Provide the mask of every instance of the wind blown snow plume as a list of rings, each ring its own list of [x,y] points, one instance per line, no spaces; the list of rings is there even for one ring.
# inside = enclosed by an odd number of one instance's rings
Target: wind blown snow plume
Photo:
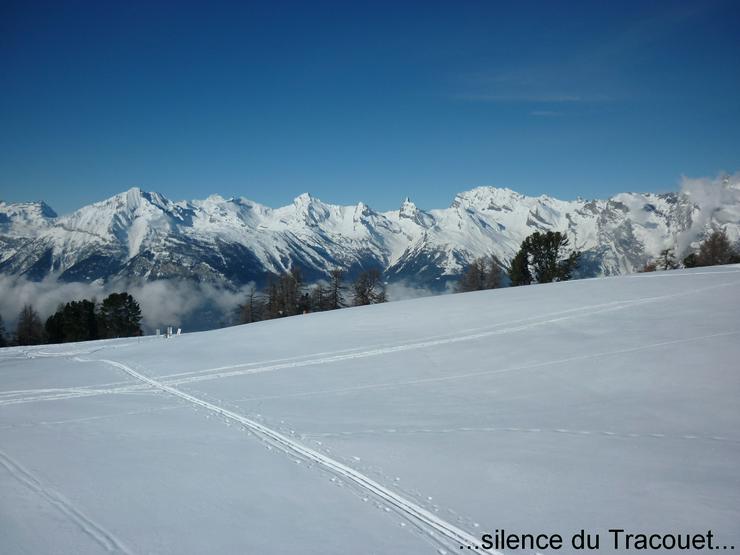
[[[695,205],[700,206],[701,210],[694,211],[691,228],[682,235],[682,240],[690,242],[679,246],[679,251],[684,247],[688,247],[692,239],[702,235],[713,228],[723,228],[732,242],[740,239],[740,234],[737,225],[740,221],[740,173],[730,174],[721,174],[714,178],[693,178],[683,177],[681,184],[681,193],[687,196]]]

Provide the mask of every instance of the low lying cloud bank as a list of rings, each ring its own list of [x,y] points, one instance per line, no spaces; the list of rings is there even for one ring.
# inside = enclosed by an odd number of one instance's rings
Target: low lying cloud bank
[[[200,283],[164,280],[123,283],[63,283],[50,276],[39,282],[8,276],[0,275],[0,309],[7,331],[13,331],[19,313],[24,305],[30,304],[37,310],[43,320],[56,311],[58,306],[69,301],[94,298],[100,301],[112,292],[127,291],[138,301],[142,309],[142,326],[147,334],[170,325],[191,331],[214,328],[234,323],[234,311],[244,300],[251,284],[236,290]]]
[[[12,332],[15,328],[17,317],[24,305],[30,304],[38,311],[43,321],[56,311],[59,305],[75,300],[94,299],[101,302],[109,293],[127,291],[138,301],[142,310],[142,327],[146,333],[152,333],[158,328],[163,330],[167,326],[182,327],[184,331],[195,331],[235,324],[237,307],[246,301],[249,290],[255,285],[251,283],[237,289],[228,289],[210,284],[181,281],[162,280],[104,284],[100,283],[64,283],[51,276],[40,282],[0,274],[0,311],[7,331]],[[388,301],[394,301],[431,296],[439,293],[429,289],[417,287],[402,282],[390,284],[387,289]]]

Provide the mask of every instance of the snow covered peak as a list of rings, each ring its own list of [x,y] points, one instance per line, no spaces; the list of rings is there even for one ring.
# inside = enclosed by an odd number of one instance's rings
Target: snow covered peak
[[[452,207],[460,207],[471,208],[481,210],[495,209],[505,207],[511,207],[524,199],[530,198],[507,188],[501,188],[486,186],[476,188],[457,194],[453,202]]]
[[[433,218],[421,210],[411,201],[409,197],[406,197],[399,209],[398,214],[399,221],[405,221],[413,223],[424,228],[430,226],[433,222]]]
[[[9,203],[0,200],[0,231],[4,235],[10,236],[29,235],[33,235],[51,225],[57,216],[53,209],[43,202]]]
[[[336,265],[348,268],[382,266],[390,278],[443,289],[446,280],[454,280],[474,257],[494,255],[505,264],[515,254],[524,238],[535,231],[559,231],[567,234],[573,247],[587,254],[590,275],[632,272],[670,246],[680,259],[713,229],[724,228],[732,240],[740,239],[740,178],[721,182],[687,184],[680,193],[656,194],[623,193],[606,200],[560,200],[548,196],[528,197],[506,188],[482,187],[459,193],[449,208],[423,211],[407,197],[396,211],[376,212],[363,202],[347,206],[328,204],[304,192],[287,205],[273,209],[245,198],[227,199],[215,194],[201,200],[172,202],[160,194],[134,188],[58,219],[43,203],[0,204],[0,272],[21,275],[37,267],[40,275],[74,268],[75,276],[110,278],[120,272],[152,279],[173,275],[238,285],[299,265],[305,270],[307,279],[321,279]]]
[[[294,198],[293,203],[297,206],[305,206],[311,203],[315,199],[309,192],[305,192]]]
[[[415,204],[411,201],[409,197],[406,197],[404,201],[403,201],[399,210],[399,217],[414,218],[416,214],[418,209]]]

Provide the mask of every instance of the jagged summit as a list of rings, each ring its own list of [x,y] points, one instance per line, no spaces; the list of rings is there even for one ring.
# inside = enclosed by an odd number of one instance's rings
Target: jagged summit
[[[714,228],[725,228],[733,241],[740,237],[740,190],[735,179],[707,190],[662,194],[623,193],[606,200],[560,200],[547,196],[529,197],[507,188],[479,187],[457,194],[449,208],[423,211],[407,196],[396,211],[377,212],[363,202],[348,206],[332,205],[304,192],[287,205],[273,209],[245,198],[227,199],[215,194],[201,200],[173,202],[161,194],[135,187],[59,218],[45,203],[0,203],[0,272],[39,279],[51,274],[68,281],[131,279],[185,278],[235,286],[253,281],[263,283],[270,275],[300,265],[307,280],[324,279],[332,268],[340,266],[352,271],[373,266],[384,267],[388,281],[405,280],[411,284],[442,289],[447,281],[455,280],[473,258],[492,254],[504,262],[511,259],[523,239],[532,232],[552,230],[567,233],[573,247],[584,252],[584,275],[611,275],[635,271],[665,248],[673,248],[679,258]]]

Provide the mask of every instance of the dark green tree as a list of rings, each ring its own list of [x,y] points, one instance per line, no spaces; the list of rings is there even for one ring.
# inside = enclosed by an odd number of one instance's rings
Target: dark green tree
[[[141,310],[139,305],[133,297],[125,291],[121,293],[113,293],[104,299],[100,306],[98,314],[100,327],[102,331],[102,335],[109,338],[138,336],[142,334],[140,326],[141,318]]]
[[[549,231],[545,233],[536,232],[527,237],[523,242],[519,251],[512,261],[509,270],[509,276],[513,285],[526,285],[533,282],[544,283],[570,280],[580,258],[580,253],[576,251],[567,254],[569,250],[569,240],[563,233]]]
[[[47,341],[50,343],[62,343],[65,341],[64,328],[64,305],[59,305],[57,311],[48,318],[45,323],[45,330]]]
[[[532,275],[529,266],[529,256],[523,244],[519,252],[515,255],[510,264],[508,275],[512,286],[528,285],[532,283]]]

